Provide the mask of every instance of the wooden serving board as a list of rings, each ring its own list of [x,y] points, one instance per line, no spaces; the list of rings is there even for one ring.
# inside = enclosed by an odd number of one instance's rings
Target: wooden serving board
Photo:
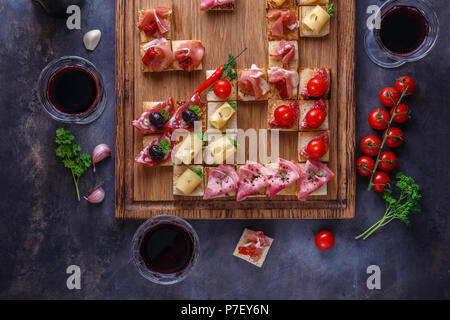
[[[336,15],[332,18],[330,35],[323,38],[299,38],[300,67],[329,67],[332,74],[332,86],[329,115],[330,135],[330,158],[329,167],[337,175],[328,185],[328,195],[324,197],[312,197],[309,201],[301,202],[292,196],[239,202],[226,200],[175,199],[172,194],[172,167],[145,168],[134,163],[134,157],[142,150],[142,135],[130,123],[141,114],[143,101],[160,101],[172,96],[175,101],[188,99],[205,79],[205,71],[216,68],[226,62],[229,53],[236,55],[242,48],[248,47],[248,51],[238,60],[238,68],[248,68],[254,63],[261,67],[268,67],[268,44],[266,32],[265,0],[237,0],[234,12],[199,12],[200,0],[116,0],[116,118],[115,217],[121,219],[128,218],[143,219],[162,214],[172,214],[188,219],[292,219],[353,218],[355,213],[355,179],[354,166],[355,128],[354,75],[355,0],[335,1]],[[172,40],[200,39],[206,48],[202,71],[192,72],[165,72],[157,74],[141,73],[138,33],[136,27],[138,10],[168,5],[173,8],[173,23]],[[250,128],[258,129],[267,127],[267,102],[246,102],[238,104],[238,127],[244,130]],[[297,160],[297,132],[280,132],[280,156],[290,160]]]

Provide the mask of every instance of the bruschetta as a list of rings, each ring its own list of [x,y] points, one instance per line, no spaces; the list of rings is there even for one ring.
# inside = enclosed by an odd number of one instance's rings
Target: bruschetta
[[[298,97],[299,75],[297,70],[289,70],[278,67],[273,67],[268,70],[268,77],[270,88],[270,99],[277,99],[286,100],[291,99],[296,100]]]
[[[140,49],[141,58],[142,64],[142,68],[143,72],[155,72],[170,71],[174,70],[173,68],[174,56],[172,50],[170,41],[164,38],[159,39],[155,39],[147,43],[141,44]]]
[[[201,42],[197,40],[173,40],[172,43],[172,49],[174,56],[174,70],[191,71],[198,70],[202,70],[202,63],[204,56],[205,52],[205,48]]]
[[[334,174],[325,164],[318,161],[312,160],[308,160],[305,164],[301,164],[301,175],[299,180],[299,184],[298,199],[301,201],[305,201],[311,196],[327,196],[327,183],[334,178]]]
[[[171,132],[167,132],[162,135],[148,135],[143,138],[143,150],[136,156],[135,161],[137,163],[148,167],[165,166],[172,166],[171,156],[174,145],[173,141],[171,140],[172,136]]]
[[[140,117],[133,121],[132,125],[144,134],[150,134],[158,132],[162,132],[164,129],[164,125],[173,114],[175,109],[173,98],[169,98],[168,100],[161,102],[143,102],[143,112]]]
[[[207,93],[206,95],[206,99],[208,102],[229,101],[237,101],[238,81],[237,76],[236,78],[231,80],[230,78],[221,79],[216,81]],[[207,79],[214,74],[215,70],[206,70],[206,77]],[[233,72],[237,72],[234,69]],[[230,93],[227,95],[228,91]]]
[[[199,94],[194,94],[187,102],[179,101],[176,103],[177,107],[174,113],[170,118],[165,125],[165,129],[171,130],[172,131],[178,129],[183,129],[191,131],[194,131],[196,125],[201,125],[198,131],[204,132],[206,129],[206,108],[201,99]]]
[[[298,148],[299,162],[305,162],[308,160],[317,160],[323,162],[328,162],[330,157],[329,146],[330,140],[328,131],[322,131],[324,132],[316,131],[300,131],[298,138]]]
[[[299,64],[299,60],[298,41],[292,41],[282,40],[280,41],[269,41],[269,60],[268,65],[269,69],[273,67],[278,67],[291,70],[298,70]]]
[[[270,88],[268,82],[267,71],[266,69],[262,69],[253,64],[250,69],[243,69],[238,71],[238,101],[262,101],[267,100],[270,92]]]
[[[164,7],[151,8],[153,9],[142,10],[138,11],[138,21],[137,26],[139,30],[140,36],[140,42],[143,43],[148,42],[154,39],[164,38],[171,39],[172,19],[172,8]]]
[[[300,131],[321,131],[328,130],[329,128],[328,112],[329,108],[329,101],[324,99],[317,100],[299,100],[301,118],[300,119]]]
[[[299,10],[296,8],[283,10],[279,9],[269,9],[266,16],[267,22],[267,36],[270,41],[283,39],[288,40],[298,40],[299,36],[298,30],[299,26]]]
[[[301,99],[329,98],[331,89],[331,74],[330,69],[323,67],[321,68],[300,68],[299,75],[299,95]],[[315,93],[310,91],[314,89]]]
[[[235,197],[237,189],[238,189],[239,177],[236,172],[234,166],[226,165],[220,165],[217,167],[205,167],[205,193],[203,198],[204,200],[215,199],[231,198]]]
[[[204,170],[202,166],[198,165],[192,165],[188,166],[173,166],[173,192],[174,196],[203,197],[204,193],[204,189],[203,180]]]
[[[250,263],[260,268],[262,267],[266,259],[269,250],[274,240],[266,236],[263,232],[259,231],[258,232],[247,229],[244,229],[243,233],[234,251],[233,255]]]
[[[281,131],[298,131],[299,127],[299,119],[301,114],[299,104],[297,100],[269,100],[268,105],[268,112],[267,116],[269,129],[278,129]]]
[[[330,32],[330,21],[331,17],[326,8],[323,6],[316,5],[318,6],[302,6],[299,8],[300,12],[300,37],[322,37],[327,36]]]
[[[269,178],[270,185],[267,189],[268,197],[273,197],[277,195],[297,195],[297,182],[299,179],[301,174],[301,170],[298,164],[284,159],[279,158],[277,163],[271,163],[266,165],[272,172]]]

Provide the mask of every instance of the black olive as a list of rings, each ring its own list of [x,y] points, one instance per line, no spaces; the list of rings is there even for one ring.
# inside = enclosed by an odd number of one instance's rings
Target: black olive
[[[152,112],[151,114],[150,112],[149,119],[150,123],[158,129],[160,129],[164,127],[165,123],[166,122],[164,118],[160,113],[156,112]]]
[[[155,146],[150,147],[149,151],[149,155],[155,160],[157,161],[161,161],[163,160],[165,155],[162,150],[158,145],[153,145]]]
[[[182,117],[185,122],[190,126],[193,126],[195,121],[196,121],[199,119],[197,114],[193,111],[188,109],[189,110],[185,110],[182,114]]]

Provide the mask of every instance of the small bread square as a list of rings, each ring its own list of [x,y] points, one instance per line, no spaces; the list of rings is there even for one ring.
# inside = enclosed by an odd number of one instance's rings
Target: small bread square
[[[298,121],[294,121],[294,123],[291,127],[287,128],[281,127],[271,126],[270,121],[273,119],[275,110],[280,106],[283,105],[288,105],[293,102],[292,101],[286,100],[275,100],[269,99],[268,103],[267,124],[269,129],[278,129],[281,131],[298,131],[299,129],[299,125]]]
[[[326,196],[328,195],[327,191],[328,191],[327,185],[328,187],[328,183],[326,183],[323,185],[317,190],[310,194],[310,198],[312,196]],[[305,163],[299,163],[300,167],[303,168],[305,167]],[[298,189],[297,190],[298,192]],[[297,193],[296,194],[297,196]]]
[[[297,0],[267,0],[267,8],[272,9],[286,9],[295,8],[297,5]]]
[[[273,36],[270,31],[274,23],[277,19],[272,19],[266,18],[267,22],[267,28],[266,30],[269,41],[285,39],[286,40],[298,40],[299,36],[298,27],[296,27],[291,30],[287,29],[289,28],[284,27],[284,34],[281,36]],[[299,11],[296,7],[291,9],[294,13],[298,21],[299,17]],[[268,9],[268,14],[275,11],[280,10],[278,9]]]
[[[303,120],[307,114],[309,112],[316,102],[316,100],[299,100],[300,112],[299,126],[301,131],[324,131],[329,130],[329,101],[325,99],[323,99],[323,100],[327,107],[327,115],[324,122],[320,127],[311,129],[312,128],[305,128],[301,126]]]
[[[202,115],[199,120],[200,121],[202,121],[202,132],[205,132],[206,130],[206,126],[207,112],[205,104],[203,102],[203,110]],[[185,101],[178,101],[174,104],[176,105],[175,109],[177,109],[184,105],[187,102]],[[188,131],[194,131],[195,128],[193,127],[188,129],[190,130]]]
[[[187,197],[185,196],[192,197],[203,197],[204,193],[204,182],[203,178],[204,174],[204,170],[203,166],[197,165],[191,165],[189,166],[181,165],[179,166],[173,166],[173,195],[176,196]],[[191,194],[187,195],[181,192],[176,188],[176,184],[177,180],[181,177],[186,170],[190,170],[191,169],[198,170],[202,170],[202,181],[198,186]]]
[[[305,87],[307,87],[308,82],[316,75],[319,70],[319,68],[300,68],[299,73],[299,93],[300,99],[314,99],[310,97],[306,97],[302,95],[302,92]],[[328,75],[329,81],[327,89],[325,93],[322,97],[326,99],[328,99],[330,94],[331,80],[331,73],[329,68],[325,68],[326,71]]]
[[[268,78],[267,69],[263,68],[264,69],[261,69],[264,74],[261,81],[265,81],[261,83],[267,90],[267,92],[262,96],[258,99],[257,99],[253,96],[244,95],[240,90],[239,80],[238,83],[238,101],[263,101],[268,100],[270,92],[270,87],[268,83]],[[238,79],[240,79],[242,72],[246,71],[250,71],[252,69],[240,69],[238,72]]]
[[[271,83],[269,80],[270,92],[269,99],[278,100],[282,99],[280,95],[280,91],[278,90],[277,85],[276,83]],[[298,84],[297,86],[293,88],[292,95],[292,97],[289,97],[288,100],[297,100],[298,98]],[[294,72],[297,73],[297,71]]]
[[[264,188],[256,193],[247,197],[246,199],[255,198],[262,198],[266,197],[267,191],[266,193],[267,188]],[[246,166],[244,165],[238,165],[236,171],[239,176],[240,174],[240,169]]]
[[[278,48],[280,41],[269,41],[269,56],[268,68],[275,67],[279,67],[283,68],[283,64],[282,60],[278,60],[273,58],[270,54],[272,53]],[[296,49],[296,52],[294,60],[289,65],[288,69],[293,70],[298,70],[299,64],[299,56],[298,45],[298,41],[288,41],[294,45]]]
[[[201,41],[197,40],[173,40],[172,43],[172,52],[174,52],[183,44],[187,42],[197,42],[201,43]],[[173,64],[174,68],[172,69],[176,70],[181,71],[186,71],[179,66],[179,63],[177,59],[175,59]],[[202,61],[197,68],[194,71],[202,70],[203,66],[203,65]]]
[[[208,102],[207,107],[207,130],[212,129],[219,130],[213,127],[209,121],[209,117],[214,114],[215,111],[221,107],[224,103],[225,102]],[[238,129],[237,114],[238,110],[236,108],[235,112],[228,121],[224,127],[220,129],[220,131],[225,133],[228,130],[236,130]],[[231,103],[236,103],[237,106],[237,102],[233,102]]]
[[[221,200],[227,199],[231,199],[235,198],[236,194],[236,191],[232,191],[232,192],[209,199],[210,200],[220,199]],[[211,171],[214,169],[216,169],[216,167],[205,167],[204,183],[205,189],[206,191],[207,186]],[[234,166],[233,166],[234,168],[236,167]]]
[[[232,92],[231,90],[230,96],[225,99],[224,99],[217,97],[212,89],[207,93],[206,98],[208,102],[211,101],[215,102],[220,101],[225,101],[229,100],[232,101],[236,101],[237,99],[238,82],[237,79],[235,79],[231,81],[227,79],[230,83],[232,87]],[[206,73],[206,78],[208,78],[216,71],[214,70],[207,70]]]
[[[141,57],[142,71],[145,72],[150,72],[148,66],[142,62],[142,58],[143,58],[146,52],[143,47],[146,44],[144,43],[140,45],[140,53]],[[174,69],[174,65],[172,62],[172,65],[167,68],[167,69],[162,71],[162,72],[173,71]],[[169,46],[171,46],[171,41],[168,41]]]
[[[169,26],[169,30],[161,36],[169,40],[173,37],[171,36],[172,30],[172,10],[170,10],[167,16],[162,19],[166,20]],[[156,38],[154,36],[148,35],[143,31],[139,30],[140,36],[140,42],[143,43],[151,41],[152,40]],[[152,9],[148,9],[146,10],[142,10],[138,11],[138,19],[137,24],[144,17],[145,13],[149,10],[154,10]]]
[[[315,5],[324,5],[329,3],[329,0],[298,0],[300,6],[308,5],[310,6]]]
[[[298,184],[298,180],[297,180],[288,187],[282,190],[276,195],[271,198],[274,198],[278,196],[297,196],[298,194],[298,188],[299,188]],[[275,163],[269,163],[271,164],[266,164],[266,167],[271,168],[276,168],[278,165]],[[267,189],[267,196],[269,193],[269,189]],[[296,164],[299,165],[301,164]]]
[[[299,8],[300,12],[300,37],[322,37],[327,36],[330,32],[330,22],[332,21],[328,21],[323,27],[318,34],[314,33],[313,31],[309,30],[304,26],[302,22],[305,17],[316,7],[314,6],[302,6]],[[322,8],[326,11],[327,11],[326,7],[322,6]]]
[[[143,103],[143,112],[145,112],[151,109],[157,105],[161,103],[162,103],[162,101],[156,102],[150,102],[146,101],[144,102]]]
[[[301,131],[300,133],[299,131],[298,144],[298,153],[299,159],[298,157],[299,162],[306,162],[308,159],[301,155],[300,154],[303,149],[307,146],[309,142],[315,138],[324,131],[320,132],[321,131]],[[328,162],[329,161],[330,153],[330,147],[328,147],[328,149],[324,156],[321,158],[316,160],[324,162]]]
[[[262,267],[267,256],[269,250],[274,240],[273,239],[266,236],[266,237],[270,243],[270,245],[266,247],[264,247],[264,250],[260,258],[257,262],[253,262],[250,257],[251,256],[245,255],[243,255],[239,253],[239,247],[244,246],[246,241],[245,237],[248,232],[253,232],[253,231],[246,228],[247,229],[244,229],[243,233],[234,251],[233,255],[246,261],[260,268]]]
[[[152,134],[144,136],[143,137],[143,141],[142,143],[143,149],[147,147],[153,140],[160,137],[162,135],[160,134]],[[173,166],[173,163],[171,157],[168,161],[160,165],[161,166]],[[176,142],[171,142],[174,143]]]
[[[235,4],[233,1],[232,3],[228,3],[216,6],[208,10],[211,11],[230,11],[234,10],[235,6]]]

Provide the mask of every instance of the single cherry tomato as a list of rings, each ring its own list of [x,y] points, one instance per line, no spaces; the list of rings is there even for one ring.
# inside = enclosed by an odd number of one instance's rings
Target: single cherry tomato
[[[160,53],[160,49],[156,47],[150,47],[146,52],[142,59],[142,61],[144,64],[148,64],[151,60],[153,58],[159,55]]]
[[[368,121],[371,127],[376,130],[382,130],[386,129],[389,123],[390,119],[389,113],[384,110],[384,109],[379,108],[372,111],[369,116]]]
[[[225,79],[220,79],[215,83],[213,88],[214,94],[218,97],[222,99],[225,99],[229,97],[231,93],[232,89],[232,87],[229,81]]]
[[[275,119],[278,124],[283,127],[290,127],[292,124],[294,120],[295,114],[294,116],[294,111],[289,106],[285,105],[281,105],[275,109],[274,114]]]
[[[382,89],[379,95],[379,99],[382,104],[387,107],[393,107],[398,102],[400,98],[400,94],[394,88],[390,87],[385,87],[387,88]]]
[[[389,151],[385,151],[381,153],[380,157],[380,161],[378,167],[378,169],[388,172],[389,172],[395,169],[397,165],[397,158],[395,154]]]
[[[323,157],[327,151],[327,148],[326,143],[319,139],[312,139],[308,144],[306,148],[307,153],[308,153],[310,158],[313,159],[319,159]]]
[[[319,128],[324,122],[326,118],[325,114],[321,109],[317,108],[313,108],[306,114],[305,119],[307,123],[310,128]]]
[[[320,77],[315,77],[311,79],[310,79],[307,85],[307,89],[310,96],[315,97],[319,97],[323,96],[326,91],[327,87],[327,85],[324,79]]]
[[[371,135],[368,135],[361,140],[360,147],[363,153],[368,156],[374,156],[378,155],[380,146],[381,146],[381,142],[379,138],[375,136]]]
[[[406,89],[405,95],[406,94],[412,94],[415,88],[415,83],[413,79],[411,77],[407,76],[402,76],[397,79],[395,85],[396,90],[401,94]]]
[[[375,167],[375,161],[373,158],[366,156],[361,156],[361,157],[357,159],[356,164],[357,173],[361,175],[362,176],[371,176]]]
[[[393,121],[400,124],[404,123],[408,121],[410,117],[410,113],[407,105],[402,103],[400,104],[399,104],[397,108],[392,108],[390,114],[392,118],[394,111],[394,109],[397,114],[394,118]]]
[[[385,143],[387,147],[393,148],[397,148],[399,147],[403,144],[404,140],[403,131],[395,127],[391,127],[387,133],[388,136]],[[383,140],[386,134],[386,130],[383,134]]]
[[[376,192],[383,192],[389,190],[390,186],[389,187],[390,179],[389,175],[384,172],[380,171],[379,171],[374,174],[374,177],[371,184],[373,184],[372,189]]]
[[[328,250],[332,248],[334,246],[335,240],[333,233],[329,231],[325,230],[323,230],[318,233],[315,237],[315,243],[317,247],[321,250]]]

